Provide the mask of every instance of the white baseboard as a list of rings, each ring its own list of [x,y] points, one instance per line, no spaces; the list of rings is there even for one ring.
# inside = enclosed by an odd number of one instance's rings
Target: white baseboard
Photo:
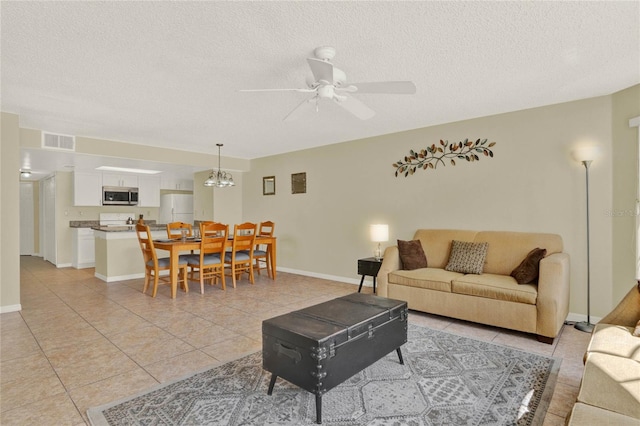
[[[95,273],[94,276],[108,283],[115,282],[130,280],[135,279],[144,278],[145,274],[143,273],[132,274],[119,276],[113,276],[107,277],[99,273]],[[166,270],[160,272],[160,276],[165,276],[169,275],[170,271]]]
[[[14,305],[0,306],[0,314],[5,313],[21,311],[22,310],[21,305],[22,304],[18,304]]]
[[[359,279],[350,278],[338,276],[324,274],[306,271],[294,269],[277,267],[277,272],[284,272],[311,277],[324,279],[352,284],[359,285],[360,281]]]
[[[135,279],[144,278],[144,273],[126,275],[118,276],[113,276],[107,277],[101,274],[97,273],[95,273],[95,277],[96,277],[108,283],[122,281]]]
[[[72,263],[66,263],[62,264],[63,263],[59,264],[55,264],[56,268],[63,268],[72,267]]]
[[[586,322],[587,320],[587,315],[581,314],[572,313],[570,312],[567,317],[566,320],[568,322]],[[593,325],[594,324],[598,323],[602,318],[600,317],[596,317],[591,315],[590,317],[590,321]]]

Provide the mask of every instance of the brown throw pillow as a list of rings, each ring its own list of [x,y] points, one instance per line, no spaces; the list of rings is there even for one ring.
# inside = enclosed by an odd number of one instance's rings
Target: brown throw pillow
[[[546,249],[535,248],[529,252],[523,261],[512,271],[510,275],[515,278],[518,284],[527,284],[535,282],[539,275],[539,261],[546,256]]]
[[[427,267],[427,259],[421,244],[419,240],[405,241],[397,240],[400,258],[404,270],[412,270]]]
[[[451,251],[448,263],[444,270],[468,274],[482,274],[488,248],[488,242],[477,243],[452,240]]]

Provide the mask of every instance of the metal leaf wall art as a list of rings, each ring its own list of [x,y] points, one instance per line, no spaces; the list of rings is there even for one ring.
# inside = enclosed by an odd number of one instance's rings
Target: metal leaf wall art
[[[402,175],[406,177],[413,174],[418,170],[436,169],[439,164],[446,165],[445,160],[449,160],[452,166],[456,166],[456,160],[464,160],[468,162],[479,161],[482,155],[493,158],[494,154],[491,149],[497,142],[490,142],[486,139],[478,139],[474,141],[466,139],[457,143],[450,143],[447,141],[440,140],[439,145],[433,144],[419,151],[410,150],[409,155],[404,157],[405,158],[392,164],[395,169],[395,177]]]

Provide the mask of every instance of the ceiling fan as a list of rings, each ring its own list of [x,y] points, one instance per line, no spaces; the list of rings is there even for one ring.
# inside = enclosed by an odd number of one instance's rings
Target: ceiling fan
[[[319,103],[324,100],[332,100],[346,110],[362,120],[368,119],[374,116],[375,112],[363,103],[352,96],[351,93],[390,94],[416,94],[416,85],[410,81],[396,81],[353,83],[346,83],[346,74],[341,70],[333,66],[330,61],[335,56],[336,50],[332,47],[325,46],[314,49],[315,58],[306,58],[313,75],[313,80],[307,80],[307,88],[277,89],[248,89],[239,91],[246,92],[266,92],[289,91],[313,94],[310,98],[306,99],[285,117],[283,121],[291,121],[296,119],[307,111],[312,109],[319,110]]]

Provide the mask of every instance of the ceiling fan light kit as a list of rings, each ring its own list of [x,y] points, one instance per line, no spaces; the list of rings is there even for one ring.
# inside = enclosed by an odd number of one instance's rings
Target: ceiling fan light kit
[[[218,148],[218,171],[212,170],[207,180],[202,184],[206,187],[230,187],[235,186],[232,175],[229,173],[221,170],[220,161],[220,151],[223,144],[216,144]]]
[[[291,121],[297,119],[307,111],[312,109],[319,110],[319,103],[324,100],[331,100],[359,119],[366,120],[374,116],[375,112],[359,100],[349,94],[354,93],[383,94],[416,94],[416,85],[410,81],[391,81],[356,83],[346,84],[347,78],[345,73],[330,62],[336,54],[335,48],[328,46],[322,46],[314,49],[315,58],[307,58],[307,62],[313,75],[313,80],[307,80],[307,88],[275,89],[256,89],[240,90],[244,92],[262,92],[291,91],[303,93],[311,93],[312,97],[307,99],[301,103],[285,117],[283,121]]]

